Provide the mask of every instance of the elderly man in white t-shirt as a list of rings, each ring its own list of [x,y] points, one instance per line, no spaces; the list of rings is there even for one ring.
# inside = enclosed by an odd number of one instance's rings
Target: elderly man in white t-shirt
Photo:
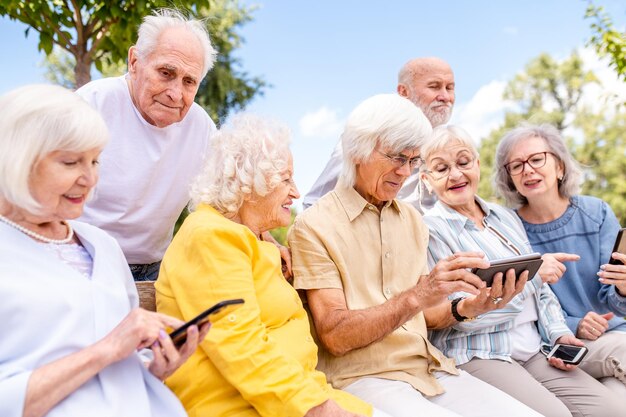
[[[432,57],[413,58],[404,64],[398,75],[397,93],[401,96],[405,97],[419,107],[430,122],[433,128],[440,125],[447,123],[451,115],[455,99],[455,84],[453,72],[449,64],[440,58]],[[340,140],[333,152],[329,161],[311,189],[303,199],[303,205],[306,209],[328,192],[334,189],[342,169],[342,146]],[[418,173],[414,173],[407,180],[398,195],[398,199],[411,204],[421,211],[432,207],[436,200],[435,196],[430,194],[420,181]]]
[[[215,125],[206,112],[194,100],[200,83],[214,63],[216,53],[204,26],[200,21],[188,19],[177,11],[164,9],[144,18],[136,45],[131,47],[128,54],[128,72],[125,76],[92,81],[76,92],[100,112],[107,124],[111,137],[110,142],[100,156],[100,177],[93,199],[86,204],[82,220],[104,229],[117,239],[123,250],[135,280],[154,280],[158,275],[160,261],[171,239],[176,220],[189,199],[188,186],[199,171]]]

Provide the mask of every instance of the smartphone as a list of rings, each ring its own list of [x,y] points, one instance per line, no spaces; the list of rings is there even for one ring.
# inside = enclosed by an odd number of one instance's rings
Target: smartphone
[[[491,286],[495,275],[499,272],[505,274],[507,270],[511,269],[515,270],[516,277],[519,277],[524,270],[528,270],[530,280],[536,274],[543,261],[540,254],[535,252],[535,253],[500,259],[495,260],[490,262],[490,266],[484,269],[474,268],[471,272],[478,276],[487,283],[487,286]]]
[[[557,343],[547,354],[547,359],[553,357],[561,359],[567,364],[578,365],[582,360],[588,352],[587,348],[583,346],[578,346],[562,344]]]
[[[200,327],[204,324],[209,321],[209,316],[218,312],[228,306],[239,306],[244,303],[244,299],[229,299],[217,303],[208,309],[204,311],[169,334],[175,346],[179,348],[186,342],[187,336],[187,329],[194,324]]]
[[[621,228],[618,232],[614,245],[613,249],[611,253],[618,252],[626,255],[626,232],[625,234],[626,228]],[[611,254],[608,264],[618,265],[622,265],[622,262],[611,257]]]

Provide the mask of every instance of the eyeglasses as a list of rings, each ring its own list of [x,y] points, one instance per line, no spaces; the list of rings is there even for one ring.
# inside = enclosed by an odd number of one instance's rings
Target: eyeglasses
[[[422,165],[423,161],[419,156],[412,158],[408,158],[404,156],[398,155],[393,156],[385,153],[377,149],[374,149],[379,153],[384,156],[391,161],[394,166],[399,169],[409,162],[409,166],[412,171],[418,168]]]
[[[548,151],[532,154],[525,160],[516,160],[503,165],[504,167],[509,174],[509,175],[514,176],[523,173],[526,163],[532,168],[540,168],[545,166],[547,158],[547,154],[549,154],[556,158],[556,157],[553,153]]]
[[[450,163],[444,162],[440,162],[435,165],[431,170],[425,170],[424,172],[430,175],[435,180],[442,179],[450,175],[452,167],[456,167],[459,171],[466,171],[471,169],[474,165],[475,158],[467,156],[463,156],[455,162]]]

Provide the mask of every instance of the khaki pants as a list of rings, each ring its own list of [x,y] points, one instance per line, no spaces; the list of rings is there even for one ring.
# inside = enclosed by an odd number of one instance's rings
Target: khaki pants
[[[497,360],[485,360],[475,358],[459,367],[475,376],[509,394],[532,408],[547,417],[624,417],[626,413],[626,407],[623,397],[620,398],[594,378],[579,368],[572,371],[563,371],[549,365],[543,353],[538,353],[526,362],[508,362]]]

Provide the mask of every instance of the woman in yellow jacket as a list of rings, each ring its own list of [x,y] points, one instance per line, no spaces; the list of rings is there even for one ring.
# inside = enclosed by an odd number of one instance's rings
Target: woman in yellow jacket
[[[324,374],[316,370],[318,349],[311,336],[308,318],[298,294],[282,276],[279,250],[275,245],[262,239],[267,230],[290,224],[292,200],[300,196],[293,180],[292,158],[288,147],[289,133],[286,128],[251,115],[239,115],[213,138],[211,153],[203,172],[192,186],[192,214],[187,218],[165,254],[156,286],[158,311],[188,320],[215,303],[226,299],[243,298],[246,302],[238,308],[227,308],[211,316],[212,329],[200,348],[166,383],[178,395],[191,417],[202,416],[332,416],[347,417],[372,415],[372,407],[357,398],[330,387]]]

